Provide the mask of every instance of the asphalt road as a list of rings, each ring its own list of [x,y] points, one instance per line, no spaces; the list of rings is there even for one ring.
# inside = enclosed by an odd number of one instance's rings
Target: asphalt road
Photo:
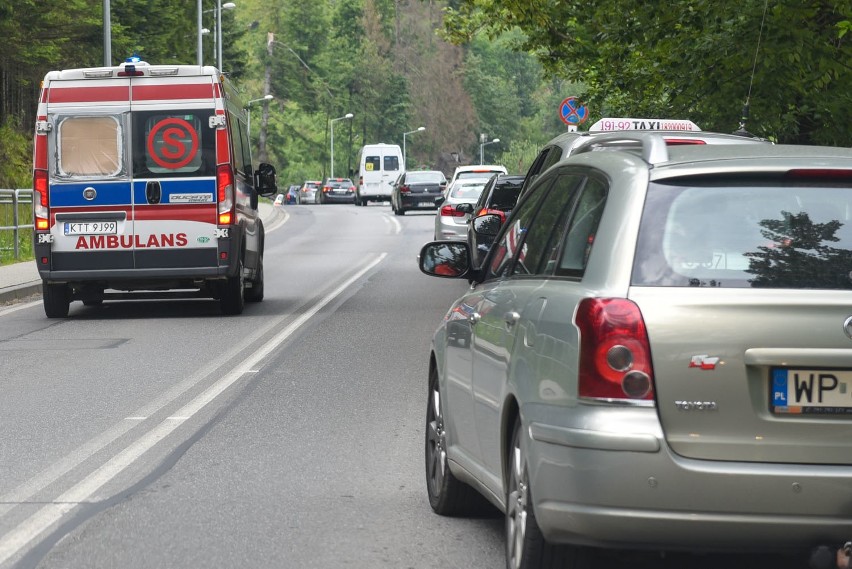
[[[266,299],[235,318],[221,316],[216,301],[120,301],[89,308],[74,302],[68,320],[46,320],[39,301],[0,310],[0,568],[286,567],[301,568],[494,568],[504,566],[502,518],[456,519],[433,515],[426,498],[422,455],[429,340],[448,305],[466,288],[467,282],[428,278],[416,269],[415,256],[434,229],[432,213],[413,213],[396,218],[385,205],[366,206],[292,206],[286,223],[268,235],[265,259]],[[603,556],[599,567],[681,568],[686,567],[805,567],[785,559],[747,556]]]

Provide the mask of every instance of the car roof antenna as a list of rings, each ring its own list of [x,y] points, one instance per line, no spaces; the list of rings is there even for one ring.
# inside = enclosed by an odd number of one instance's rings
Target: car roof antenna
[[[749,106],[752,89],[755,76],[759,50],[766,18],[766,14],[768,9],[768,0],[765,0],[764,9],[756,46],[749,86],[746,100],[743,106],[738,129],[732,134],[754,138],[756,136],[746,130],[746,125],[749,118]]]

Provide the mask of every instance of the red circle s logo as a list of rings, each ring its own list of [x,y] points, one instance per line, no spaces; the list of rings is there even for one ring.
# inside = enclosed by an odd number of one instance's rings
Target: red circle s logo
[[[198,149],[198,136],[194,128],[186,120],[176,117],[160,120],[149,133],[147,143],[149,155],[161,167],[171,169],[177,169],[187,165],[194,159]],[[161,144],[158,149],[155,144],[159,134],[161,140]]]

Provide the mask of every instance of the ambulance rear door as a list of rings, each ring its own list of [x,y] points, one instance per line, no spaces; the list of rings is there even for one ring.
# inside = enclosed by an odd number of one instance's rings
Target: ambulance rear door
[[[134,269],[134,261],[132,249],[133,223],[130,151],[127,142],[130,130],[130,78],[89,79],[79,74],[63,73],[46,82],[39,107],[49,127],[48,135],[50,228],[52,242],[49,271],[59,278],[73,278],[78,275],[92,278],[98,272],[116,274]]]
[[[220,87],[213,74],[131,78],[132,149],[133,175],[132,187],[134,226],[134,267],[162,275],[172,272],[179,277],[209,275],[218,268],[216,163],[217,133],[216,122],[224,119]],[[227,137],[221,141],[224,152],[228,152]]]

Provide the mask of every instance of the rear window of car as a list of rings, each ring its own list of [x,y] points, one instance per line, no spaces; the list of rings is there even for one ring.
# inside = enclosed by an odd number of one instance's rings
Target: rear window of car
[[[445,180],[445,178],[441,172],[408,172],[406,175],[406,181],[409,183],[437,183],[439,184]]]
[[[342,180],[329,180],[326,182],[326,186],[334,188],[346,188],[354,185],[350,179],[344,179]]]
[[[744,183],[665,184],[651,184],[644,209],[633,271],[633,285],[645,286],[781,288],[788,289],[852,289],[852,184],[818,182],[807,184],[767,180]]]
[[[451,197],[456,198],[472,199],[474,200],[478,198],[484,189],[485,182],[481,183],[473,183],[455,184],[450,194]]]
[[[383,164],[385,171],[397,171],[400,169],[399,158],[396,156],[384,156]]]
[[[504,211],[511,210],[516,204],[518,200],[521,188],[521,183],[505,183],[497,182],[491,194],[489,203],[486,205],[491,209],[496,209]]]
[[[462,179],[477,179],[484,178],[486,181],[492,174],[501,174],[504,172],[500,171],[483,170],[481,171],[473,171],[459,172],[456,178],[457,180]]]

